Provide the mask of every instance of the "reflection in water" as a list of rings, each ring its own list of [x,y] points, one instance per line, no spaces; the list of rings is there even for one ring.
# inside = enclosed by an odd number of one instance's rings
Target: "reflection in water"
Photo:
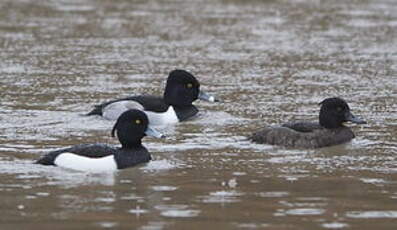
[[[342,229],[348,227],[349,225],[344,223],[336,222],[332,222],[330,223],[326,223],[322,224],[322,228],[323,227],[327,229]]]
[[[33,164],[33,161],[19,160],[12,161],[0,161],[0,173],[5,174],[15,175],[15,178],[21,181],[32,181],[37,180],[36,186],[51,184],[67,188],[74,187],[78,187],[84,185],[90,185],[97,184],[102,185],[111,186],[115,185],[115,173],[108,173],[98,174],[82,172],[60,168],[59,167],[45,166]],[[46,181],[42,181],[43,178],[46,178]],[[34,187],[32,184],[30,188]]]
[[[170,1],[127,1],[59,0],[25,1],[3,0],[0,4],[0,97],[0,190],[2,195],[0,229],[42,229],[62,225],[69,229],[80,228],[141,229],[248,229],[348,229],[392,229],[397,210],[394,202],[397,197],[396,185],[397,87],[396,45],[397,5],[392,1],[269,1],[215,0],[210,3],[202,0]],[[135,94],[162,94],[167,74],[174,68],[187,69],[196,75],[206,90],[222,99],[220,103],[195,102],[201,111],[196,118],[176,125],[159,128],[169,137],[164,140],[144,139],[154,160],[147,164],[109,174],[91,174],[32,164],[33,160],[52,150],[81,143],[98,143],[119,144],[109,134],[114,123],[97,117],[82,116],[93,104]],[[295,150],[250,143],[246,137],[259,127],[295,120],[316,120],[320,101],[329,96],[340,96],[348,100],[353,110],[370,122],[360,128],[349,123],[357,137],[348,144],[315,150]]]
[[[199,215],[200,211],[198,210],[178,210],[168,209],[162,212],[161,211],[161,215],[167,217],[194,217]]]
[[[316,209],[304,208],[301,208],[297,209],[292,209],[285,211],[285,214],[288,215],[306,215],[304,216],[311,215],[320,215],[324,213],[326,211],[323,209]]]
[[[157,186],[152,186],[152,189],[155,191],[174,191],[178,188],[177,187],[173,186],[163,186],[159,185]]]
[[[158,172],[158,173],[165,170],[169,170],[177,168],[183,168],[186,166],[182,163],[176,162],[177,161],[172,161],[167,159],[163,159],[159,160],[154,159],[146,164],[142,168],[143,170],[149,172],[154,173]]]
[[[366,218],[364,219],[371,218],[397,218],[397,211],[352,211],[346,213],[346,216],[352,218]]]
[[[241,200],[237,198],[242,195],[244,194],[231,190],[232,191],[227,191],[221,190],[223,191],[218,191],[212,192],[207,196],[202,197],[202,202],[207,203],[231,203],[238,202]]]
[[[147,213],[148,211],[149,210],[141,209],[140,206],[135,206],[137,207],[128,211],[129,213],[134,214],[138,217],[143,214]]]

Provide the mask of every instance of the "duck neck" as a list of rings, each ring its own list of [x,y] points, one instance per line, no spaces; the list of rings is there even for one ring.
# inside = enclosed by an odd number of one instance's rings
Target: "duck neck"
[[[320,118],[320,121],[319,122],[322,127],[329,129],[334,129],[344,127],[344,125],[340,122],[336,120],[332,119],[329,119],[325,120],[325,121]]]
[[[191,105],[183,106],[173,106],[175,112],[179,120],[179,121],[183,121],[188,119],[192,117],[198,113],[198,109],[192,104]]]
[[[121,149],[125,150],[130,149],[137,149],[142,147],[142,143],[140,139],[139,141],[131,142],[121,142]]]

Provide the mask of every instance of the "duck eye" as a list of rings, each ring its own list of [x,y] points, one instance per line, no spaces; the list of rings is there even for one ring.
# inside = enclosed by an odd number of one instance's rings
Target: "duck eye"
[[[191,83],[189,83],[185,86],[188,88],[192,88],[193,86],[193,84]]]
[[[135,121],[136,124],[141,124],[141,120],[138,119],[136,120]]]
[[[342,107],[338,107],[336,108],[338,112],[344,111],[343,110],[343,108]]]

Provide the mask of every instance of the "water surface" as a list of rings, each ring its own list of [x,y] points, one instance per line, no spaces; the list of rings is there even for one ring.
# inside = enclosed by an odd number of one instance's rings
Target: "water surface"
[[[181,1],[41,0],[2,0],[0,5],[0,190],[2,197],[0,204],[0,229],[7,229],[315,229],[395,229],[397,222],[397,42],[397,4],[392,0],[364,1],[351,0],[341,1],[302,0],[298,1],[188,0]],[[31,164],[33,160],[52,150],[80,143],[101,143],[117,144],[117,140],[110,137],[112,122],[96,117],[82,117],[95,104],[111,99],[141,93],[162,94],[167,74],[175,68],[188,69],[200,80],[203,89],[222,98],[222,103],[195,102],[201,112],[195,119],[162,129],[170,137],[166,140],[144,139],[155,160],[147,164],[112,174],[90,174]],[[358,138],[344,145],[314,150],[292,150],[250,143],[245,136],[266,124],[274,124],[296,119],[316,120],[321,99],[339,95],[348,101],[353,112],[367,120],[369,124],[352,127]]]

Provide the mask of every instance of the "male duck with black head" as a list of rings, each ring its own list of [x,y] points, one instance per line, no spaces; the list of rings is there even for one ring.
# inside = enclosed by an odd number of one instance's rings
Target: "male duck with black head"
[[[111,134],[114,138],[116,132],[120,143],[121,143],[121,147],[117,148],[104,144],[82,144],[63,149],[58,150],[48,153],[35,162],[44,165],[53,165],[80,171],[92,171],[90,172],[112,171],[134,166],[138,164],[149,162],[151,160],[151,156],[147,149],[142,145],[141,140],[146,135],[160,138],[165,136],[148,126],[148,118],[144,112],[137,110],[128,110],[119,117],[112,130]]]
[[[163,97],[145,95],[133,96],[114,100],[94,106],[96,107],[86,115],[99,115],[110,120],[114,120],[118,118],[121,113],[129,109],[135,109],[144,110],[148,116],[150,124],[155,125],[160,125],[172,123],[175,123],[189,119],[198,113],[198,109],[192,104],[195,100],[200,99],[211,102],[218,101],[213,97],[200,90],[200,84],[196,78],[190,73],[184,70],[174,70],[169,73]]]
[[[344,122],[349,122],[360,124],[365,124],[366,122],[356,117],[352,114],[348,105],[345,100],[337,97],[332,98],[328,98],[319,103],[321,106],[319,117],[319,123],[315,122],[293,122],[274,127],[266,127],[254,133],[250,138],[254,142],[262,144],[267,144],[276,145],[293,148],[319,148],[341,144],[352,140],[355,136],[353,132],[350,128],[343,125]]]

